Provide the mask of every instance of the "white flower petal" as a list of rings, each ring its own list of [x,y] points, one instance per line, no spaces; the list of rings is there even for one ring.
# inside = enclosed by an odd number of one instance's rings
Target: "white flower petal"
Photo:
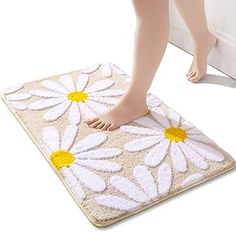
[[[71,76],[67,74],[60,76],[60,81],[63,86],[69,91],[71,91],[69,92],[75,91],[75,84]]]
[[[129,142],[124,145],[124,149],[131,152],[135,152],[143,150],[147,148],[149,148],[154,145],[158,143],[162,138],[158,136],[147,136],[149,137],[145,137],[133,140],[134,141]]]
[[[158,193],[157,192],[157,187],[154,179],[150,172],[148,171],[147,167],[143,166],[136,166],[133,171],[134,176],[136,179],[138,183],[143,190],[150,198],[154,198],[157,197]]]
[[[186,143],[179,142],[178,144],[183,152],[187,158],[189,160],[193,163],[198,167],[202,169],[207,169],[209,166],[201,156],[194,150],[185,144]]]
[[[170,189],[172,184],[172,172],[170,167],[169,164],[165,163],[162,163],[158,169],[157,173],[158,191],[160,195],[163,195],[169,192]]]
[[[89,74],[94,72],[99,68],[101,64],[99,63],[100,64],[95,64],[95,65],[84,68],[81,70],[79,71],[82,73]]]
[[[165,128],[171,127],[170,126],[170,125],[169,121],[164,112],[161,108],[157,107],[159,108],[155,108],[155,110],[151,110],[150,112],[152,116],[155,120],[157,122]]]
[[[109,90],[105,90],[97,92],[93,92],[88,95],[91,96],[100,96],[105,97],[110,96],[108,97],[116,96],[120,96],[124,94],[125,92],[125,90],[121,89],[107,89]]]
[[[32,96],[26,93],[19,93],[17,94],[11,94],[6,96],[7,100],[12,101],[17,101],[26,100],[30,98]]]
[[[69,91],[55,82],[51,80],[46,80],[42,82],[42,85],[46,88],[59,93],[68,94],[69,92]]]
[[[120,75],[126,75],[126,73],[117,66],[115,64],[111,63],[110,62],[110,66],[114,72]]]
[[[155,121],[145,116],[143,117],[138,118],[133,121],[134,122],[142,126],[149,128],[154,129],[160,132],[161,131],[163,130],[162,126],[159,126],[161,125],[155,122]]]
[[[160,134],[156,131],[155,130],[143,127],[131,126],[124,126],[126,125],[120,127],[120,129],[121,131],[133,134],[140,135],[158,135]]]
[[[168,140],[161,138],[158,140],[163,140],[158,144],[151,150],[149,152],[145,158],[145,164],[152,167],[155,167],[163,160],[167,153],[168,148],[170,144],[170,142]]]
[[[153,94],[149,92],[148,91],[147,98],[147,99],[151,100],[155,100],[160,101],[160,99],[156,96]]]
[[[96,114],[84,103],[80,102],[79,104],[80,110],[84,118],[92,118],[96,116]]]
[[[122,169],[121,165],[118,164],[114,162],[103,160],[88,160],[90,159],[85,160],[81,160],[77,159],[75,162],[81,166],[87,167],[92,169],[94,170],[106,172],[117,172],[121,170]]]
[[[46,121],[53,121],[57,119],[63,115],[69,107],[71,104],[71,102],[67,101],[66,101],[62,103],[56,106],[55,106],[46,112],[43,117]]]
[[[176,171],[180,172],[184,172],[187,171],[187,163],[185,158],[181,150],[178,145],[174,142],[171,143],[170,153],[172,161]]]
[[[85,192],[84,192],[82,187],[80,183],[76,177],[70,170],[71,169],[66,168],[62,168],[60,171],[61,173],[64,177],[65,181],[67,184],[71,189],[76,196],[77,198],[78,196],[79,200],[84,200],[86,196]]]
[[[224,160],[224,155],[220,152],[209,146],[199,142],[188,139],[186,142],[186,144],[199,153],[200,155],[209,160],[219,162]]]
[[[60,149],[60,144],[59,146],[60,140],[60,136],[58,130],[54,127],[48,127],[44,129],[42,134],[42,138],[48,149],[52,151],[56,151]]]
[[[101,192],[105,190],[106,186],[106,185],[103,179],[97,175],[85,168],[76,164],[75,164],[70,168],[74,171],[73,172],[82,184],[83,184],[88,188],[95,192]]]
[[[72,147],[71,152],[74,154],[76,154],[80,152],[86,151],[92,148],[94,148],[100,145],[106,141],[108,137],[105,133],[99,132],[98,133],[94,133],[89,135],[85,138],[77,143],[76,145]]]
[[[96,82],[90,86],[85,89],[86,93],[90,93],[95,92],[106,89],[112,86],[115,83],[111,80],[109,79],[105,80],[107,79],[104,80],[100,80]]]
[[[65,94],[54,92],[42,90],[33,90],[29,92],[31,93],[30,94],[34,96],[42,97],[47,98],[62,98],[64,95]]]
[[[206,143],[214,144],[214,141],[203,134],[188,134],[188,138],[192,140],[195,140]]]
[[[76,83],[76,89],[80,91],[83,91],[87,85],[88,84],[89,76],[86,74],[80,74]]]
[[[180,121],[181,121],[181,117],[177,112],[172,109],[169,109],[168,116],[171,122],[171,125],[174,127],[179,127]]]
[[[20,110],[26,110],[28,108],[26,104],[22,103],[17,101],[18,102],[12,101],[11,102],[12,105],[15,109]]]
[[[195,127],[193,127],[187,130],[188,135],[189,134],[203,134],[202,131]]]
[[[102,64],[100,70],[101,68],[102,75],[105,77],[111,77],[112,75],[112,71],[111,67],[109,63],[104,63],[106,64]]]
[[[75,140],[78,129],[79,128],[75,125],[68,125],[65,130],[61,143],[61,149],[64,150],[69,150],[74,142]]]
[[[16,85],[18,86],[13,86],[9,88],[5,89],[2,91],[5,95],[13,93],[23,88],[25,86],[23,85]]]
[[[114,97],[103,97],[95,96],[97,97],[93,96],[89,96],[89,99],[93,101],[99,102],[107,104],[109,104],[113,105],[118,103],[119,99]]]
[[[87,99],[85,102],[85,103],[89,108],[94,109],[92,110],[98,113],[102,113],[106,111],[107,111],[108,108],[104,105],[100,103],[90,100]]]
[[[182,128],[185,130],[188,130],[194,127],[194,125],[188,121],[183,119],[183,121],[181,127]]]
[[[62,167],[59,171],[62,175],[64,178],[70,179],[71,185],[72,186],[75,184],[73,183],[77,181],[77,179],[75,175],[74,175],[71,169],[71,168]]]
[[[140,203],[137,203],[133,201],[127,200],[125,198],[117,197],[119,196],[105,195],[101,195],[96,198],[96,201],[98,205],[103,206],[114,209],[129,212],[127,211],[131,211],[139,207],[140,205]]]
[[[182,187],[186,187],[191,185],[203,179],[204,176],[202,174],[198,173],[196,174],[194,174],[187,177],[181,184]]]
[[[62,103],[63,102],[67,100],[63,97],[61,98],[54,98],[50,99],[42,100],[37,101],[30,104],[29,105],[29,109],[32,110],[41,110],[55,106]]]
[[[76,156],[75,154],[75,156],[80,159],[98,159],[109,158],[116,157],[120,155],[121,155],[122,151],[120,149],[116,148],[102,148],[98,149],[85,152],[78,153]]]
[[[80,183],[79,182],[78,180],[76,183],[77,184],[72,187],[71,188],[74,193],[79,199],[81,201],[85,199],[86,197],[86,195]]]
[[[126,178],[119,176],[112,176],[110,179],[110,183],[113,187],[119,191],[124,194],[131,199],[136,201],[142,203],[149,201],[150,199],[147,195],[140,190],[139,189],[134,183],[130,181]]]
[[[149,93],[147,96],[147,99],[146,99],[148,106],[152,107],[151,108],[155,107],[159,107],[161,103],[160,99],[155,96],[154,95]]]
[[[72,124],[79,124],[81,120],[81,117],[78,103],[76,102],[72,102],[71,107],[70,105],[69,116],[69,122]]]

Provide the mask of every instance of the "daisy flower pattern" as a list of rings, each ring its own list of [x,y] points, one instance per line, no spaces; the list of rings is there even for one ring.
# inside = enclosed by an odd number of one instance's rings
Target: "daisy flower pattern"
[[[110,63],[104,63],[100,64],[96,64],[94,65],[81,70],[81,72],[86,74],[90,74],[94,72],[99,69],[100,69],[103,76],[103,77],[110,78],[114,73],[120,75],[125,75],[127,74],[115,65],[116,64]]]
[[[171,108],[157,96],[148,91],[146,98],[146,103],[150,112],[112,131],[97,130],[86,125],[82,121],[96,117],[108,110],[118,103],[129,87],[131,78],[115,65],[111,63],[100,63],[86,68],[29,82],[12,88],[1,90],[1,97],[15,117],[20,123],[57,175],[83,212],[94,225],[101,227],[108,226],[160,203],[171,197],[229,171],[235,168],[236,164],[234,159],[201,131]]]
[[[134,210],[145,204],[149,203],[155,199],[164,195],[168,193],[171,187],[172,183],[172,172],[170,166],[166,163],[162,163],[158,169],[155,177],[149,172],[147,167],[143,166],[136,166],[133,171],[134,178],[137,183],[137,185],[128,179],[124,177],[120,176],[115,176],[111,177],[110,181],[110,185],[114,188],[119,192],[125,196],[123,197],[112,195],[101,195],[96,198],[97,204],[103,206],[114,209],[122,211],[126,211],[126,212]]]
[[[195,173],[197,174],[193,174],[187,177],[182,181],[181,185],[182,189],[184,187],[192,186],[191,185],[196,183],[200,181],[204,178],[204,175],[200,173]]]
[[[63,75],[59,77],[60,81],[60,84],[54,81],[50,80],[43,80],[42,85],[48,90],[32,90],[30,93],[31,95],[41,97],[45,99],[34,102],[29,105],[29,110],[42,110],[50,108],[44,115],[43,118],[47,121],[54,121],[61,117],[68,109],[69,113],[69,124],[79,124],[82,118],[90,118],[94,117],[97,113],[101,113],[107,110],[107,105],[111,105],[116,104],[119,99],[118,97],[124,93],[124,89],[108,89],[114,84],[113,80],[109,79],[99,80],[87,87],[89,79],[88,74],[80,74],[76,81],[69,75]]]
[[[16,86],[3,90],[4,95],[5,93],[6,98],[11,104],[15,109],[22,111],[27,109],[28,108],[26,104],[21,101],[23,101],[28,99],[31,98],[31,95],[26,93],[16,93],[20,90],[24,88],[24,85],[20,85]]]
[[[80,200],[85,199],[86,195],[84,188],[87,188],[95,192],[101,192],[105,190],[106,186],[105,181],[99,176],[92,171],[108,172],[115,173],[122,169],[121,165],[117,164],[117,163],[105,160],[114,157],[121,155],[121,150],[117,148],[96,148],[107,140],[108,136],[104,133],[99,132],[91,134],[81,140],[76,144],[74,142],[79,128],[75,125],[68,125],[65,130],[63,136],[60,136],[59,131],[54,127],[48,127],[43,130],[42,139],[44,142],[48,157],[50,161],[53,165],[64,178],[66,182],[78,198]]]
[[[141,126],[121,126],[121,131],[141,136],[143,136],[125,144],[124,147],[127,151],[134,152],[140,151],[146,149],[151,148],[145,158],[145,164],[151,167],[155,167],[160,164],[167,154],[169,154],[171,158],[174,167],[177,172],[184,172],[188,170],[188,160],[200,169],[206,169],[210,166],[207,161],[213,161],[218,162],[223,161],[224,157],[223,154],[216,150],[211,146],[215,143],[186,120],[181,121],[181,117],[178,113],[171,109],[169,111],[168,118],[160,108],[155,108],[155,110],[150,111],[153,119],[146,117],[142,117],[134,121]]]
[[[161,105],[161,100],[154,95],[150,93],[148,93],[146,100],[147,104],[149,108],[154,110]]]

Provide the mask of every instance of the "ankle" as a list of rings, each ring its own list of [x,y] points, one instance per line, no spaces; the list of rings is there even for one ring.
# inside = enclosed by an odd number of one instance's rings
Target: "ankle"
[[[137,96],[127,93],[126,96],[125,94],[121,100],[121,103],[127,106],[130,106],[140,108],[145,108],[147,107],[146,98],[147,97],[143,97]]]
[[[122,101],[124,101],[128,103],[128,102],[132,103],[136,103],[143,104],[146,102],[146,95],[142,95],[138,93],[136,92],[138,91],[129,91],[129,89],[123,97],[122,96]]]

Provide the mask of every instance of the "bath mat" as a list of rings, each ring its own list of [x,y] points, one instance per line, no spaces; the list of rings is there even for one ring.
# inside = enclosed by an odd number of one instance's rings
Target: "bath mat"
[[[95,225],[101,227],[110,225],[139,212],[181,192],[235,168],[235,160],[201,131],[175,111],[169,107],[156,96],[149,92],[146,99],[150,110],[149,114],[139,118],[130,123],[125,125],[114,131],[102,131],[88,127],[82,120],[103,112],[117,103],[129,85],[130,78],[119,68],[111,63],[102,63],[76,71],[35,81],[3,90],[1,95],[4,101],[42,153],[87,217]]]

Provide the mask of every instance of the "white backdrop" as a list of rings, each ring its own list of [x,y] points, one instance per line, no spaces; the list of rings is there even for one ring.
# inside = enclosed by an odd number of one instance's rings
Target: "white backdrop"
[[[119,1],[103,0],[40,0],[9,0],[0,2],[0,89],[19,83],[23,83],[45,77],[78,69],[84,66],[98,62],[112,61],[130,74],[132,65],[133,43],[135,20],[134,13],[130,1],[124,0]],[[2,102],[0,100],[0,155],[1,159],[0,178],[1,183],[0,192],[0,231],[9,232],[21,231],[28,232],[55,231],[59,232],[72,231],[96,231],[100,230],[91,225],[66,190],[63,185],[27,135]],[[184,76],[191,62],[191,56],[169,44],[167,51],[151,87],[151,91],[206,133],[222,147],[236,158],[236,150],[235,137],[236,125],[235,120],[236,116],[235,107],[236,93],[235,88],[231,88],[208,83],[198,84],[189,83]],[[180,195],[133,217],[104,230],[113,232],[130,231],[150,231],[180,231],[184,232],[211,231],[218,232],[225,231],[230,232],[235,231],[235,211],[236,203],[235,170],[208,183]],[[211,67],[209,73],[217,75],[222,75]]]

